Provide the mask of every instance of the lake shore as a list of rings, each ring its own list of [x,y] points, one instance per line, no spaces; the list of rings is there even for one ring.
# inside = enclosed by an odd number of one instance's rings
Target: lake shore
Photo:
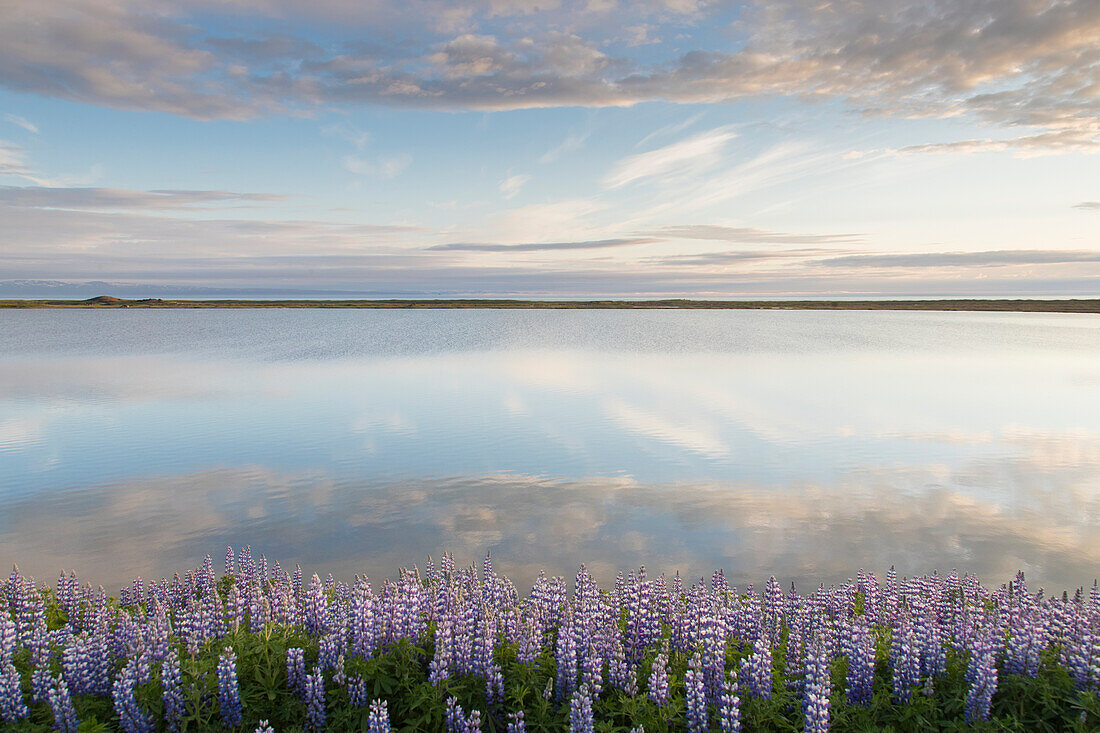
[[[102,296],[84,300],[28,300],[18,299],[0,300],[0,308],[165,308],[188,309],[233,308],[450,309],[696,309],[779,310],[860,310],[1076,313],[1100,313],[1100,299],[1060,299],[1054,300],[1020,299],[858,300],[767,300],[745,301],[669,299],[655,300],[599,300],[577,301],[555,300],[467,299],[307,300],[233,300],[125,299]]]

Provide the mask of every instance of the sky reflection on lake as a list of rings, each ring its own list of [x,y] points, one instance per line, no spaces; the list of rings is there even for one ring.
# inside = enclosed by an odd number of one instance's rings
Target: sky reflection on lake
[[[42,576],[69,566],[108,586],[185,569],[231,542],[316,569],[383,576],[445,548],[470,561],[492,548],[498,567],[526,585],[540,568],[570,575],[583,560],[604,580],[633,564],[694,577],[721,566],[741,584],[775,575],[802,583],[839,581],[863,567],[912,573],[959,567],[1001,582],[1021,567],[1037,582],[1059,589],[1092,581],[1100,556],[1100,317],[913,313],[505,311],[0,311],[0,559]]]

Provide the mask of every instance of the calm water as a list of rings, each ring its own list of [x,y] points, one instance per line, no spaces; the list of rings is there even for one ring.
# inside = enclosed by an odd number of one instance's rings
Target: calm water
[[[497,565],[524,586],[540,568],[571,575],[583,560],[604,580],[630,565],[697,576],[722,566],[739,584],[775,575],[802,583],[843,580],[862,566],[880,572],[894,563],[903,574],[958,567],[1001,582],[1021,567],[1050,590],[1091,582],[1100,567],[1100,317],[1076,315],[848,312],[539,311],[93,310],[0,312],[0,559],[42,577],[70,567],[107,586],[187,569],[231,542],[312,570],[379,577],[448,548],[466,562],[493,550]]]

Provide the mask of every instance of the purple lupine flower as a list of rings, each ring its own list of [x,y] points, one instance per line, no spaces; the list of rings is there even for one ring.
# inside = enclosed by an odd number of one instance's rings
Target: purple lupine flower
[[[850,704],[868,706],[872,700],[875,665],[875,649],[871,629],[861,621],[854,621],[846,627],[845,647],[844,651],[848,659],[847,683],[847,699]]]
[[[121,729],[127,733],[151,733],[155,728],[152,717],[143,712],[138,705],[135,695],[135,687],[147,681],[149,674],[147,662],[141,657],[129,660],[114,683],[112,694],[115,712],[119,719]]]
[[[233,648],[229,647],[219,657],[217,669],[219,709],[221,718],[224,724],[229,727],[234,727],[240,724],[242,716],[242,710],[236,666],[237,657]]]
[[[253,733],[275,733],[274,728],[270,725],[269,721],[265,719],[266,720],[260,720],[258,726]]]
[[[577,679],[577,647],[573,629],[573,622],[571,614],[565,617],[563,624],[559,629],[556,653],[556,694],[559,701],[563,701],[571,696],[575,688]]]
[[[827,733],[829,726],[831,682],[829,658],[826,648],[816,639],[807,653],[805,682],[803,695],[804,727],[806,733]]]
[[[736,694],[736,689],[734,683],[726,679],[723,683],[723,691],[719,701],[719,728],[724,733],[740,733],[741,728],[740,709],[740,699]]]
[[[370,706],[368,722],[369,733],[390,733],[391,729],[387,702],[384,700],[373,700]]]
[[[701,667],[702,663],[700,655],[697,651],[692,658],[684,677],[687,729],[692,733],[703,733],[709,729],[705,682]]]
[[[504,700],[504,681],[501,669],[499,665],[494,664],[490,668],[485,677],[486,691],[486,698],[490,708],[495,708],[503,704]]]
[[[772,685],[772,650],[765,637],[759,637],[754,645],[754,651],[744,662],[740,671],[740,684],[746,688],[751,696],[767,699],[771,699]]]
[[[996,650],[991,640],[982,640],[972,649],[966,677],[971,685],[967,696],[965,708],[965,719],[969,724],[979,720],[988,720],[992,698],[998,686],[998,671],[996,665]]]
[[[368,699],[366,684],[362,676],[358,674],[348,679],[347,684],[347,688],[350,702],[357,707],[363,707],[367,705]]]
[[[508,722],[506,728],[506,733],[526,733],[525,717],[524,712],[521,710],[514,713],[510,713],[508,717]]]
[[[77,719],[76,713],[68,686],[62,675],[52,680],[46,697],[53,714],[53,729],[67,733],[76,733],[79,724]]]
[[[920,681],[920,658],[913,642],[914,635],[911,627],[907,622],[894,629],[891,644],[890,659],[892,671],[893,694],[896,701],[906,703],[910,701],[913,687]]]
[[[594,733],[594,720],[592,706],[592,700],[586,686],[582,684],[573,695],[570,702],[570,712],[569,717],[570,725],[569,729],[570,733]]]
[[[7,722],[14,722],[27,716],[29,711],[23,697],[19,673],[10,659],[0,657],[0,719]]]
[[[164,719],[169,731],[177,731],[185,709],[181,679],[180,662],[175,650],[171,650],[163,662],[161,668],[161,683],[163,691]]]
[[[291,647],[287,649],[286,663],[288,686],[293,690],[297,692],[300,697],[304,699],[306,695],[306,671],[304,653],[303,649]]]
[[[465,733],[480,733],[481,729],[481,711],[477,710],[473,710],[469,714],[466,721]]]
[[[647,687],[647,696],[660,707],[666,706],[669,702],[670,692],[668,673],[668,651],[661,651],[655,658],[652,665]]]
[[[444,718],[446,728],[449,733],[465,733],[466,729],[466,718],[465,713],[462,707],[458,705],[457,698],[452,696],[447,698]]]
[[[306,675],[305,680],[307,715],[307,720],[309,727],[316,731],[321,731],[325,730],[326,714],[325,689],[323,673],[320,668],[315,666],[311,675]]]

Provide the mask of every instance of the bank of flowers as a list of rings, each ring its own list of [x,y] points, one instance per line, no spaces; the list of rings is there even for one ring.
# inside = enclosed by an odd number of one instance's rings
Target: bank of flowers
[[[209,557],[199,569],[155,582],[136,580],[115,597],[66,573],[46,587],[15,571],[0,586],[0,720],[5,730],[241,731],[418,730],[454,733],[544,731],[926,730],[951,728],[1041,730],[1100,730],[1100,592],[1097,587],[1054,595],[1029,590],[1022,575],[996,588],[957,572],[899,579],[892,570],[881,579],[862,571],[843,585],[803,592],[784,588],[773,578],[762,588],[731,588],[719,570],[706,580],[648,576],[644,568],[618,576],[612,587],[600,588],[582,565],[572,582],[540,574],[526,594],[494,570],[488,556],[480,566],[458,567],[450,555],[374,585],[363,577],[347,583],[280,567],[247,549],[228,551],[220,576]]]

